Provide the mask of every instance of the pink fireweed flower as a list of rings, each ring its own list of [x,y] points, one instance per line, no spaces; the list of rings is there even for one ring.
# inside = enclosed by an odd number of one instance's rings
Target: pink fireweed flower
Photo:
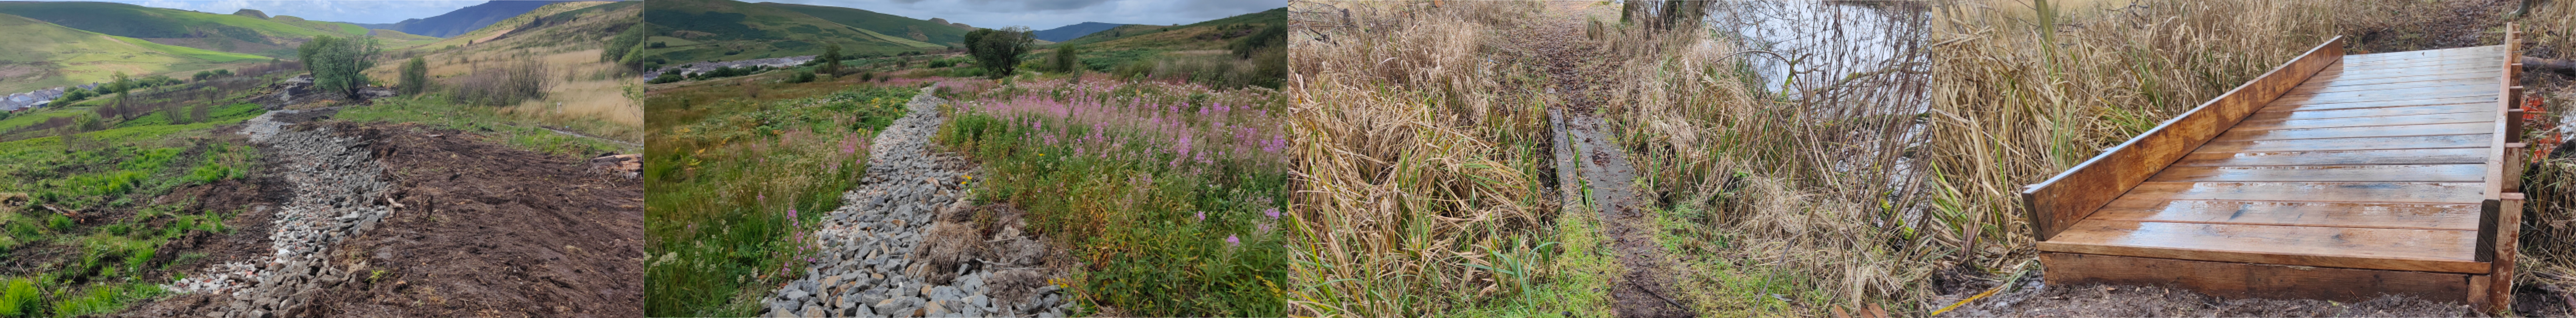
[[[1229,247],[1238,246],[1240,242],[1236,235],[1230,234],[1225,240],[1229,245]]]
[[[1281,217],[1281,215],[1277,208],[1270,208],[1265,211],[1265,215],[1270,218],[1275,219]]]
[[[1198,211],[1193,213],[1195,213],[1195,218],[1199,221],[1204,221],[1205,217],[1205,212],[1203,211]]]

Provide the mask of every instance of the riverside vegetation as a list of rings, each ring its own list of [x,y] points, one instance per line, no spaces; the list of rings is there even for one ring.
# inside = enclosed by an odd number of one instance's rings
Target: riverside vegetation
[[[726,69],[720,74],[662,74],[646,96],[653,122],[682,123],[655,127],[647,155],[648,211],[648,314],[659,315],[746,316],[774,307],[767,301],[822,298],[821,305],[835,309],[831,283],[850,281],[807,276],[865,251],[823,251],[854,228],[825,228],[852,218],[874,223],[875,205],[845,206],[845,195],[866,199],[874,194],[852,192],[867,179],[878,134],[908,113],[905,104],[925,87],[947,104],[932,108],[945,120],[929,138],[931,151],[960,155],[973,163],[962,177],[966,224],[990,236],[994,231],[1023,231],[1043,243],[1035,250],[1001,247],[983,248],[1039,252],[1047,275],[1034,283],[1063,291],[1072,314],[1168,316],[1272,316],[1284,314],[1278,293],[1284,274],[1287,138],[1277,124],[1286,110],[1282,95],[1243,76],[1254,69],[1281,70],[1284,57],[1285,44],[1243,40],[1248,32],[1215,38],[1217,48],[1244,41],[1246,54],[1183,54],[1192,60],[1214,55],[1241,69],[1224,76],[1113,76],[1108,69],[1055,61],[1091,62],[1092,56],[1050,60],[1055,53],[1089,52],[1059,46],[987,50],[843,54],[833,46],[809,63],[781,68]],[[869,303],[866,313],[895,314],[886,309],[925,310],[922,303],[888,306],[900,289],[846,290]],[[911,237],[928,246],[948,235],[924,225],[869,229],[874,237]],[[1017,30],[988,30],[966,36],[970,42],[1012,47]],[[987,293],[1007,293],[1002,274],[979,276]],[[916,264],[937,263],[898,245],[894,257]],[[1155,61],[1154,50],[1116,58]],[[1020,301],[995,294],[993,304]],[[936,302],[938,292],[912,295]],[[801,305],[777,308],[803,314]],[[1177,68],[1170,72],[1211,72]]]

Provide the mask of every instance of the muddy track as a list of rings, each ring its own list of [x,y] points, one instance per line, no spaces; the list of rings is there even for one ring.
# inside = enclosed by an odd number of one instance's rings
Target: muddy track
[[[1596,113],[1611,92],[1614,79],[1602,47],[1585,36],[1582,10],[1592,10],[1589,2],[1573,3],[1551,3],[1536,24],[1527,28],[1534,35],[1509,37],[1513,45],[1533,54],[1544,64],[1556,108],[1549,111],[1556,136],[1559,171],[1564,171],[1568,162],[1574,162],[1582,186],[1560,185],[1568,191],[1589,191],[1586,200],[1603,221],[1602,234],[1611,240],[1623,272],[1611,283],[1614,312],[1620,317],[1695,317],[1673,289],[1676,263],[1654,239],[1655,221],[1633,183],[1635,171],[1623,149],[1614,138],[1610,120]],[[1583,193],[1567,193],[1569,198]],[[1567,202],[1566,206],[1577,206],[1576,202]]]
[[[1033,316],[1058,317],[1067,315],[1071,307],[1066,294],[1045,281],[1062,276],[1062,254],[1047,247],[1042,238],[1023,233],[1018,211],[1004,206],[972,206],[966,201],[976,167],[964,157],[937,150],[931,140],[945,120],[937,107],[948,102],[925,90],[907,104],[908,113],[877,136],[870,149],[868,171],[858,187],[843,194],[843,205],[822,219],[821,229],[814,234],[814,244],[820,249],[804,277],[786,284],[764,299],[767,309],[762,317],[917,317],[947,315],[1007,317]]]

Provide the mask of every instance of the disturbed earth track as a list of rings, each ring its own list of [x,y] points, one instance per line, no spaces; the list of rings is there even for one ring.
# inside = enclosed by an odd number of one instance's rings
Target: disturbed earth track
[[[964,158],[934,149],[930,140],[944,120],[937,107],[950,102],[930,94],[927,88],[907,104],[908,113],[878,135],[870,149],[868,171],[858,187],[843,194],[843,205],[825,217],[813,243],[822,248],[804,277],[784,285],[764,300],[768,308],[763,317],[935,317],[1066,316],[1071,307],[1066,294],[1046,281],[1062,274],[1047,264],[1062,252],[1050,250],[1038,237],[1024,234],[1015,210],[1001,206],[970,206],[966,200],[975,166]]]
[[[1595,112],[1612,92],[1613,74],[1605,64],[1610,56],[1584,33],[1582,10],[1592,10],[1589,2],[1552,3],[1528,36],[1510,37],[1514,44],[1542,61],[1559,109],[1551,109],[1551,120],[1556,131],[1558,163],[1577,162],[1582,189],[1568,183],[1561,188],[1590,190],[1588,200],[1603,220],[1602,234],[1610,239],[1623,273],[1611,283],[1614,312],[1620,317],[1695,317],[1673,289],[1676,263],[1654,239],[1655,219],[1632,183],[1636,173],[1624,150],[1612,136],[1610,120]]]
[[[237,228],[267,236],[260,252],[215,251],[222,262],[196,270],[166,288],[180,293],[113,315],[124,317],[403,317],[426,316],[526,317],[624,317],[641,315],[641,238],[641,183],[587,161],[504,147],[468,133],[413,124],[366,124],[328,120],[336,109],[274,111],[223,131],[247,135],[263,152],[262,180],[277,179],[277,204],[252,204],[240,218],[268,221],[262,226]]]

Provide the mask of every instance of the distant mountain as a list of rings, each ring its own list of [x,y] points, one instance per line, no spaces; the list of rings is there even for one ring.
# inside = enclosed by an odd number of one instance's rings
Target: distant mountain
[[[936,18],[932,20],[922,20],[852,8],[781,3],[763,2],[759,4],[787,10],[852,27],[868,30],[882,34],[935,44],[962,44],[964,35],[969,29],[952,25]]]
[[[1063,42],[1058,45],[1081,45],[1095,51],[1135,49],[1191,50],[1224,48],[1235,39],[1252,34],[1269,25],[1286,23],[1285,7],[1178,26],[1124,25]]]
[[[523,0],[501,1],[496,0],[455,10],[434,17],[410,19],[390,24],[356,24],[365,28],[395,30],[410,34],[446,38],[483,28],[497,22],[523,14],[546,5],[565,1],[543,0]]]
[[[725,61],[821,54],[830,45],[841,45],[845,54],[859,56],[945,49],[947,46],[851,26],[805,13],[817,9],[792,6],[777,6],[728,0],[645,0],[644,19],[653,28],[646,55],[674,64],[707,61]],[[813,12],[826,16],[861,15],[856,12],[831,10]]]
[[[316,36],[352,36],[366,33],[366,28],[344,23],[311,21],[285,16],[261,18],[254,11],[239,15],[210,13],[105,2],[17,2],[0,2],[0,13],[38,20],[69,28],[109,35],[141,39],[155,43],[227,52],[246,53],[273,57],[294,56],[293,47]]]
[[[1053,42],[1062,42],[1067,41],[1097,32],[1107,30],[1128,24],[1121,24],[1093,22],[1082,23],[1064,26],[1051,29],[1035,31],[1035,38]]]

